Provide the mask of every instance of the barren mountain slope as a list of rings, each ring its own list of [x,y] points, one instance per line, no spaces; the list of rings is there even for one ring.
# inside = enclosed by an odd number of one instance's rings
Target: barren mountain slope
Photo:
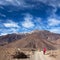
[[[54,34],[55,33],[51,33],[47,31],[38,31],[36,32],[36,31],[31,34],[28,34],[26,37],[19,40],[13,42],[5,46],[7,47],[11,47],[24,48],[41,48],[42,50],[43,47],[47,47],[47,49],[55,49],[56,47],[55,46],[55,42],[51,42],[54,41],[56,41],[57,38],[58,40],[60,37],[59,38],[60,35]],[[55,39],[55,40],[54,40],[54,39]]]

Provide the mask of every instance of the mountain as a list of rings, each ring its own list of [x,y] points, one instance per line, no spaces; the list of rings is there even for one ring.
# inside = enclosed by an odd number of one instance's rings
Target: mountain
[[[59,44],[55,42],[59,40],[60,41],[59,38],[60,40],[60,34],[53,33],[45,30],[42,31],[36,30],[31,33],[27,34],[24,38],[22,36],[22,39],[17,39],[17,40],[10,43],[4,46],[8,48],[10,47],[12,48],[16,47],[17,48],[40,48],[41,49],[45,47],[48,49],[56,49],[57,48],[57,44]],[[59,43],[60,43],[60,42],[59,42]]]
[[[5,36],[0,36],[0,45],[2,46],[15,41],[23,38],[24,36],[25,38],[25,34],[18,34],[12,33],[14,34],[3,35]]]
[[[25,51],[26,54],[28,50],[29,52],[33,49],[38,49],[42,50],[45,46],[47,49],[48,50],[53,50],[59,48],[60,48],[60,34],[53,33],[45,30],[42,31],[36,30],[29,33],[25,34],[9,34],[4,36],[0,36],[0,60],[13,60],[12,57],[12,55],[14,55],[16,51],[20,48],[21,51]]]

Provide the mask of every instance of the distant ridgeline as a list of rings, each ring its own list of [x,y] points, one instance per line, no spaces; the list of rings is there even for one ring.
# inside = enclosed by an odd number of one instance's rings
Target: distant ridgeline
[[[41,31],[37,30],[34,31],[30,33],[22,34],[9,34],[4,36],[0,36],[0,46],[4,46],[7,45],[8,47],[12,47],[25,48],[41,48],[39,49],[46,47],[48,48],[46,49],[53,49],[57,48],[57,45],[60,46],[60,43],[58,43],[60,40],[60,34],[53,33],[45,30]]]

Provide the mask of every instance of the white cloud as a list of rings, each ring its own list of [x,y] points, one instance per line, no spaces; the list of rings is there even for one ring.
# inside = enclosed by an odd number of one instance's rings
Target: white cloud
[[[25,2],[27,1],[23,0],[0,0],[0,5],[8,5],[19,6],[21,8],[27,8],[32,7],[34,6]]]
[[[18,32],[20,28],[10,28],[10,31],[13,33],[18,33]]]
[[[8,3],[4,0],[0,0],[0,5],[6,5]]]
[[[10,27],[8,28],[15,27],[20,28],[20,26],[18,25],[19,24],[11,20],[10,20],[7,22],[2,24],[6,27]]]
[[[42,2],[48,5],[55,7],[60,7],[60,0],[33,0],[35,1]]]
[[[0,36],[5,35],[7,35],[7,33],[1,33]]]
[[[49,19],[48,20],[48,25],[51,26],[56,26],[60,24],[60,20],[53,18]]]
[[[10,5],[19,6],[21,8],[35,8],[36,6],[37,4],[38,6],[39,1],[41,3],[42,2],[46,4],[47,5],[54,7],[54,8],[59,7],[60,7],[60,0],[59,1],[55,0],[32,0],[28,2],[36,2],[38,4],[30,3],[25,2],[28,0],[0,0],[0,5]]]
[[[4,7],[0,5],[0,8],[3,9],[4,9]]]
[[[55,33],[60,33],[60,27],[55,27],[57,28],[52,28],[48,30]]]
[[[0,0],[0,5],[7,5],[11,4],[17,6],[19,5],[22,6],[25,4],[24,0]]]
[[[28,28],[34,27],[34,23],[33,22],[29,20],[25,20],[22,24],[23,27]]]
[[[3,23],[2,24],[2,20],[0,20],[0,36],[3,35],[9,34],[16,33],[20,32],[21,27],[18,22],[15,22],[11,20],[8,20]]]
[[[33,8],[35,6],[33,4],[29,4],[24,0],[0,0],[0,5],[12,5],[18,7],[20,7],[16,10],[20,9],[29,8]]]
[[[5,17],[7,16],[5,15],[0,13],[0,16]]]
[[[29,14],[27,14],[24,18],[24,20],[26,21],[22,22],[22,26],[26,28],[29,28],[34,27],[34,23],[32,21],[33,17]]]
[[[16,5],[24,6],[27,7],[28,5],[31,6],[33,5],[26,3],[26,0],[0,0],[0,4],[5,5],[11,4]],[[42,2],[48,5],[55,7],[60,7],[60,0],[56,1],[58,0],[32,0],[29,2]]]
[[[36,22],[40,23],[42,19],[40,17],[36,17],[35,22]]]
[[[34,22],[36,25],[35,24],[35,29],[39,29],[37,28],[41,29],[43,28],[43,26],[42,19],[40,17],[36,17],[36,20],[35,18]]]
[[[18,33],[19,29],[20,28],[11,28],[7,29],[5,28],[1,28],[0,31],[0,35],[4,35],[14,33]]]
[[[6,0],[6,2],[8,2],[14,5],[20,5],[24,4],[24,1],[19,0],[21,1],[17,0]]]

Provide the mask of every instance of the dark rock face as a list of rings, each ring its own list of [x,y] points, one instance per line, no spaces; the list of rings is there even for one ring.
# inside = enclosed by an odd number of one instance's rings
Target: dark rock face
[[[0,37],[0,45],[3,46],[7,44],[15,41],[23,38],[24,37],[26,36],[23,34],[7,34],[9,35],[1,36]]]

